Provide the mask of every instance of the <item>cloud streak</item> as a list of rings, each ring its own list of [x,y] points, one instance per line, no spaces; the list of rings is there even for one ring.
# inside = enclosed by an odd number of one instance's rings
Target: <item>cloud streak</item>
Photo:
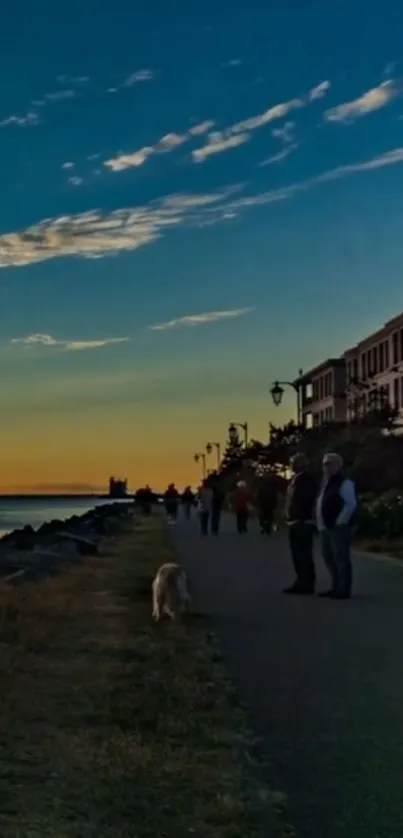
[[[21,266],[41,262],[58,257],[79,256],[86,258],[100,258],[111,253],[134,250],[159,239],[169,228],[185,224],[196,225],[207,208],[225,201],[234,191],[233,187],[221,193],[201,194],[182,194],[172,195],[144,206],[130,207],[106,213],[94,210],[78,214],[46,219],[21,231],[6,233],[0,236],[0,267]]]
[[[124,87],[131,87],[135,85],[143,82],[150,81],[154,78],[154,74],[152,70],[148,69],[141,69],[133,73],[128,76],[124,83]]]
[[[395,98],[399,95],[401,89],[395,80],[391,79],[382,83],[378,86],[367,91],[356,99],[339,105],[326,111],[325,114],[325,120],[329,122],[337,122],[348,123],[386,106]]]
[[[222,152],[241,144],[249,139],[252,132],[272,122],[286,117],[292,111],[306,107],[315,100],[324,97],[331,86],[329,81],[324,81],[309,91],[307,95],[289,100],[272,106],[260,113],[240,121],[227,128],[219,135],[220,139],[215,143],[214,134],[209,136],[208,144],[192,152],[193,162],[201,162],[214,154]],[[243,136],[243,140],[237,143],[233,138]]]
[[[78,214],[46,219],[21,231],[0,234],[0,267],[19,267],[61,257],[101,258],[109,254],[134,250],[158,240],[172,227],[198,227],[217,223],[234,218],[248,208],[267,205],[290,199],[295,195],[315,188],[321,184],[403,163],[403,147],[399,147],[369,159],[338,167],[306,180],[292,183],[277,189],[234,198],[234,192],[240,192],[243,187],[237,186],[218,193],[172,195],[145,205],[125,208],[106,213],[94,210]]]
[[[212,311],[198,314],[188,315],[162,323],[149,326],[148,328],[153,331],[167,331],[182,327],[195,327],[210,324],[219,321],[236,318],[240,317],[252,312],[253,308],[248,307],[246,308]]]
[[[115,157],[105,160],[103,164],[108,169],[113,172],[117,172],[125,170],[129,168],[135,168],[143,165],[152,155],[170,152],[192,139],[193,137],[201,135],[208,132],[213,127],[214,123],[209,120],[205,121],[193,126],[183,134],[171,133],[162,136],[154,145],[145,146],[128,154],[120,154]]]
[[[19,338],[15,338],[11,340],[11,344],[21,344],[29,348],[41,346],[50,348],[59,347],[67,351],[80,351],[101,348],[121,343],[127,342],[131,339],[127,337],[119,338],[113,338],[93,340],[61,340],[57,339],[51,335],[38,333]]]

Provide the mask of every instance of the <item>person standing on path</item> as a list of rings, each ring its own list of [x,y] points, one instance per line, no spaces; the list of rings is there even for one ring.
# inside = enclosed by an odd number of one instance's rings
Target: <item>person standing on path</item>
[[[212,494],[211,519],[211,530],[213,535],[218,535],[220,526],[221,514],[224,501],[224,494],[220,486],[217,478],[212,478],[210,483]]]
[[[184,491],[182,495],[182,502],[184,510],[186,520],[190,520],[191,514],[191,510],[194,505],[195,500],[194,495],[192,491],[190,486],[187,486]]]
[[[242,480],[237,483],[237,487],[234,494],[234,499],[233,503],[236,517],[237,531],[239,534],[243,534],[247,533],[248,527],[249,512],[251,501],[251,496],[246,483]]]
[[[172,523],[176,523],[178,510],[179,500],[179,494],[174,484],[172,482],[168,487],[164,495],[164,501],[166,512],[168,517]]]
[[[261,529],[261,534],[271,535],[273,526],[273,519],[277,504],[277,493],[274,475],[267,475],[260,480],[257,496],[259,515],[259,521]]]
[[[208,480],[204,480],[198,494],[198,506],[202,536],[206,536],[208,534],[209,524],[212,513],[213,503],[213,491],[208,484]]]
[[[306,456],[302,453],[298,453],[291,460],[291,467],[294,473],[288,487],[286,499],[286,518],[288,526],[290,551],[296,575],[296,581],[283,592],[287,594],[309,595],[314,593],[316,577],[313,555],[314,533],[315,529],[314,518],[315,503],[317,495],[317,485],[313,476],[308,470],[308,462]]]
[[[354,483],[343,474],[343,460],[337,453],[327,453],[323,459],[323,466],[324,478],[321,491],[317,499],[316,512],[317,527],[320,535],[322,555],[330,574],[332,588],[320,595],[333,599],[345,599],[350,598],[352,590],[351,542],[355,524],[357,503]]]

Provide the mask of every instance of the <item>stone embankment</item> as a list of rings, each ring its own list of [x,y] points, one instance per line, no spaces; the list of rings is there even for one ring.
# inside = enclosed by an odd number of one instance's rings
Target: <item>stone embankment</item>
[[[87,555],[94,555],[102,550],[102,541],[114,535],[119,530],[120,520],[133,513],[133,504],[118,502],[96,507],[80,516],[75,515],[66,520],[56,519],[44,524],[35,531],[30,525],[7,534],[0,539],[0,583],[13,583],[30,579],[35,580],[46,574],[56,571],[62,561],[79,561]]]

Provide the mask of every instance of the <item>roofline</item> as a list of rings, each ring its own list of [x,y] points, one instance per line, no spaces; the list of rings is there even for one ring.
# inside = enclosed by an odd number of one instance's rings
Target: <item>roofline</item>
[[[403,327],[403,311],[401,313],[385,323],[383,326],[360,340],[352,347],[344,352],[344,356],[358,352],[364,347],[369,345],[378,340],[384,335],[394,331],[395,329]]]
[[[301,375],[292,383],[297,384],[301,384],[310,379],[314,376],[327,369],[340,368],[345,367],[345,360],[343,356],[342,357],[330,358],[322,362]]]

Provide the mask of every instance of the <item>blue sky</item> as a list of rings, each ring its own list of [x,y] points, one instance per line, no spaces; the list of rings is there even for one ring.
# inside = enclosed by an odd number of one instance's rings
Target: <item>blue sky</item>
[[[110,470],[127,473],[132,482],[197,479],[191,454],[212,436],[223,439],[229,420],[249,418],[252,436],[264,438],[269,420],[282,421],[295,409],[291,396],[276,413],[267,393],[273,378],[289,378],[327,356],[337,354],[402,309],[400,284],[403,168],[403,81],[400,38],[403,15],[398,3],[354,0],[204,3],[194,8],[182,0],[176,4],[72,3],[60,10],[47,0],[39,0],[23,17],[17,8],[1,12],[0,69],[6,82],[0,95],[0,150],[3,165],[0,210],[0,369],[3,383],[2,436],[7,442],[1,487],[105,482]]]

